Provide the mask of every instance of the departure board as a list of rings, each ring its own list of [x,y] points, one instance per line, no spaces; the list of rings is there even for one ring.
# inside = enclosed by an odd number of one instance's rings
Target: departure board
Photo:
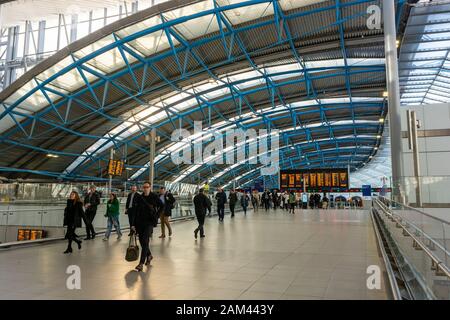
[[[124,165],[123,161],[117,160],[109,160],[108,167],[108,173],[109,175],[120,176],[122,175]]]
[[[283,189],[288,188],[303,189],[303,182],[307,189],[322,190],[333,190],[341,188],[349,188],[349,178],[347,169],[324,169],[302,170],[280,170],[280,188]]]

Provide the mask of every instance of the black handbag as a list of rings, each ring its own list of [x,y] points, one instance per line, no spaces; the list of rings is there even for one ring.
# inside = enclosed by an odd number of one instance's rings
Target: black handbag
[[[137,244],[136,235],[134,234],[130,236],[130,238],[129,245],[126,251],[126,253],[125,260],[130,262],[135,261],[139,259],[139,247]]]

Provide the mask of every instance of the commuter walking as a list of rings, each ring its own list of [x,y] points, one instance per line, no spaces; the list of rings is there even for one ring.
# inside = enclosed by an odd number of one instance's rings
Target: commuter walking
[[[248,193],[244,193],[241,197],[240,201],[241,203],[242,208],[244,212],[244,215],[246,215],[248,206],[249,206],[250,199],[250,195]]]
[[[262,201],[264,205],[265,209],[265,211],[268,211],[269,210],[270,202],[270,194],[268,190],[266,189],[263,194],[262,197]]]
[[[258,211],[259,205],[259,195],[257,191],[253,191],[251,197],[251,198],[252,205],[254,212]]]
[[[206,197],[211,201],[210,198],[209,190],[210,190],[209,184],[207,179],[206,181],[203,188],[203,192]],[[211,217],[211,207],[209,207],[208,211],[209,213],[208,212],[208,217]]]
[[[225,203],[226,205],[227,199],[226,195],[222,188],[219,188],[217,193],[216,194],[215,198],[217,201],[217,209],[219,217],[219,221],[223,221],[224,219]]]
[[[131,228],[132,222],[134,218],[135,213],[136,213],[139,195],[137,191],[137,187],[138,186],[134,185],[131,188],[131,192],[129,193],[127,197],[125,214],[128,215],[129,224]],[[128,236],[131,236],[131,229]]]
[[[328,209],[329,201],[329,200],[326,195],[326,194],[325,192],[322,200],[322,208],[324,209]]]
[[[284,207],[282,207],[286,210],[289,210],[290,206],[289,205],[289,194],[286,190],[283,195],[283,199]]]
[[[157,226],[158,218],[158,214],[162,207],[162,203],[157,194],[151,191],[151,186],[149,182],[143,184],[143,192],[139,199],[138,208],[132,224],[132,232],[138,234],[139,240],[141,247],[141,255],[139,264],[134,268],[138,271],[142,271],[144,263],[148,266],[153,258],[149,246],[150,238],[153,233],[153,228]]]
[[[77,192],[72,191],[68,200],[66,207],[64,211],[64,217],[63,226],[67,226],[67,231],[65,237],[68,241],[68,246],[64,253],[65,254],[72,253],[72,242],[74,241],[78,244],[78,249],[81,249],[81,245],[82,241],[78,240],[75,232],[76,228],[81,227],[81,221],[85,214],[83,210],[83,204]]]
[[[87,237],[84,239],[87,240],[94,239],[96,235],[93,224],[97,210],[97,207],[100,203],[100,197],[94,185],[92,185],[89,192],[84,199],[85,212],[86,218],[85,225],[86,223],[86,231]]]
[[[228,198],[229,202],[229,206],[231,214],[232,219],[233,218],[235,214],[235,206],[238,200],[237,195],[235,189],[231,190]]]
[[[291,191],[289,195],[289,204],[290,208],[289,213],[295,214],[296,199],[296,195],[295,195],[294,191]]]
[[[172,236],[172,230],[169,219],[170,219],[175,202],[175,198],[174,197],[170,191],[166,191],[165,187],[161,187],[160,190],[160,194],[159,196],[162,203],[163,204],[162,209],[160,212],[161,228],[161,234],[159,238],[165,238],[165,227],[167,226],[169,233],[169,237]]]
[[[194,196],[193,203],[194,203],[195,213],[199,225],[194,231],[194,236],[197,240],[198,232],[200,232],[200,237],[203,238],[205,237],[204,230],[204,223],[207,209],[208,210],[210,210],[211,206],[211,202],[209,198],[203,193],[203,188],[201,188],[196,196]]]
[[[106,241],[108,240],[112,230],[113,225],[114,226],[118,236],[117,239],[121,239],[122,235],[122,233],[120,229],[119,214],[119,205],[120,207],[119,201],[115,193],[111,193],[110,198],[107,203],[107,210],[105,216],[106,218],[107,216],[107,229],[104,236],[103,240]]]
[[[308,196],[306,192],[303,192],[301,196],[302,202],[301,200],[302,204],[302,209],[307,209],[308,205]]]

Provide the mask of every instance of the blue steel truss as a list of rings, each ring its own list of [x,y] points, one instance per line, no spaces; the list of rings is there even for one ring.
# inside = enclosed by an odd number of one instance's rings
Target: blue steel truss
[[[155,127],[162,138],[161,151],[171,138],[162,128],[166,126],[192,128],[194,123],[190,116],[201,113],[208,126],[224,121],[229,125],[244,129],[255,128],[281,129],[291,127],[298,129],[282,135],[280,153],[281,167],[316,167],[325,166],[358,167],[376,153],[377,137],[383,133],[383,123],[357,123],[367,118],[378,120],[386,115],[386,105],[382,99],[362,101],[355,99],[354,92],[360,88],[373,88],[381,93],[385,87],[384,64],[350,64],[346,46],[345,24],[367,15],[366,11],[359,9],[344,17],[342,12],[363,5],[376,4],[380,1],[359,0],[344,2],[338,0],[332,5],[324,4],[305,10],[284,12],[276,0],[250,0],[222,6],[215,1],[212,9],[169,20],[160,12],[161,23],[122,37],[118,31],[112,33],[113,41],[84,56],[69,55],[72,62],[45,79],[40,79],[31,71],[23,76],[31,79],[34,87],[12,102],[5,97],[1,103],[4,109],[0,114],[0,121],[7,118],[12,120],[16,126],[0,134],[0,143],[7,146],[5,153],[16,146],[44,156],[51,154],[63,157],[76,164],[71,169],[55,173],[48,169],[7,166],[0,167],[0,172],[34,174],[58,179],[104,181],[103,175],[86,175],[92,168],[109,159],[105,150],[114,147],[125,159],[128,155],[121,150],[134,149],[140,163],[126,165],[133,169],[145,168],[145,160],[149,148],[138,141]],[[126,104],[144,106],[148,104],[147,96],[166,89],[196,100],[196,105],[181,111],[176,110],[177,104],[163,103],[159,110],[167,115],[159,121],[149,124],[143,119],[128,122],[139,127],[139,131],[127,136],[130,126],[104,135],[95,134],[77,127],[77,123],[93,117],[109,122],[111,128],[124,124],[124,119],[119,115],[113,115],[112,111]],[[338,28],[340,48],[343,64],[338,66],[310,67],[300,54],[296,42],[300,38],[328,28]],[[261,53],[281,46],[285,46],[300,69],[270,73],[256,62],[254,57]],[[36,145],[33,141],[58,131],[90,142],[95,148],[81,152],[73,152]],[[219,27],[219,31],[197,39],[186,39],[177,28],[179,24],[213,14]],[[226,15],[227,11],[264,3],[273,10],[273,15],[241,25],[232,25]],[[169,49],[147,57],[132,45],[134,40],[162,31],[168,40]],[[214,99],[205,98],[205,92],[193,92],[182,86],[183,82],[197,77],[216,82],[217,89],[225,89],[226,93]],[[322,12],[334,12],[335,20],[320,23],[314,31],[292,30],[291,21]],[[244,39],[247,32],[275,26],[277,40],[263,47],[253,49]],[[92,64],[93,59],[117,49],[125,66],[116,71],[106,73]],[[246,72],[256,72],[252,77],[229,82],[215,71],[222,67],[242,61],[246,62]],[[196,49],[219,40],[222,45],[214,49],[224,53],[227,58],[210,64]],[[156,162],[156,173],[168,177],[176,176],[188,168],[171,166],[169,155]],[[81,87],[69,92],[54,84],[75,69],[82,81]],[[196,182],[223,170],[219,165],[204,165],[183,180]],[[252,179],[258,172],[257,167],[243,163],[216,181],[222,185],[245,170]],[[35,112],[25,112],[21,106],[39,92],[48,104]],[[157,67],[157,63],[172,58],[177,73],[175,77],[167,77],[168,66],[164,71]],[[283,92],[288,86],[304,86],[306,94],[287,97]],[[317,89],[315,82],[326,80],[332,82],[344,78],[344,85]],[[262,113],[250,98],[256,95],[268,95],[263,102],[267,107]],[[315,102],[313,108],[295,107],[295,103],[307,100]],[[302,120],[313,115],[320,126],[308,128],[310,122]],[[69,117],[74,105],[84,112],[80,116]],[[118,100],[108,101],[108,96],[114,90],[122,95]],[[226,113],[219,106],[229,102],[236,108]],[[344,102],[322,102],[333,96],[348,99]],[[155,80],[148,86],[150,71],[158,76],[159,85]],[[352,149],[341,150],[341,142],[351,143]],[[191,71],[188,66],[191,59],[200,67]],[[329,138],[318,143],[315,137],[324,135]],[[257,80],[262,81],[260,86],[246,86]],[[339,117],[339,111],[348,111],[345,119]],[[360,146],[368,144],[372,149],[361,151]],[[342,120],[349,120],[345,125],[333,124]],[[248,111],[259,118],[249,124],[252,115]],[[120,80],[125,76],[131,79],[126,83]],[[286,107],[283,111],[274,111],[280,106]],[[38,125],[46,129],[36,133]],[[333,149],[321,150],[325,145]],[[297,154],[292,155],[292,146]],[[314,151],[306,151],[313,146]],[[153,112],[146,117],[151,119]],[[274,80],[277,76],[283,80]]]

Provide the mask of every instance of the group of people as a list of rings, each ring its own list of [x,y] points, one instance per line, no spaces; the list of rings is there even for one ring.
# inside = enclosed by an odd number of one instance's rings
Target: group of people
[[[327,209],[330,201],[325,192],[323,197],[317,193],[310,194],[308,198],[308,193],[297,193],[293,191],[287,191],[281,192],[277,190],[270,191],[266,189],[261,195],[257,192],[252,192],[252,201],[255,211],[259,207],[265,208],[266,211],[273,208],[274,209],[280,208],[288,211],[294,213],[296,207],[306,209],[309,208],[313,209],[319,209],[317,208]]]
[[[144,264],[148,266],[153,258],[149,245],[150,238],[153,233],[153,228],[156,227],[159,219],[161,220],[161,233],[160,238],[166,238],[165,229],[167,226],[169,238],[172,234],[172,229],[169,220],[175,203],[175,199],[172,194],[163,187],[160,188],[159,195],[151,191],[151,187],[149,183],[144,183],[143,188],[143,192],[139,193],[136,186],[133,186],[130,193],[127,198],[125,214],[128,215],[130,226],[130,232],[129,236],[137,235],[141,246],[141,254],[139,263],[135,269],[142,272]],[[81,228],[81,220],[85,223],[87,236],[85,240],[94,239],[96,235],[93,224],[97,209],[97,207],[100,203],[100,196],[96,191],[93,185],[83,202],[76,191],[72,191],[68,200],[64,213],[64,226],[67,226],[66,238],[68,241],[68,246],[64,253],[72,253],[72,243],[76,242],[79,250],[81,248],[81,242],[75,232],[76,228]],[[103,240],[108,241],[114,225],[119,239],[123,236],[120,227],[119,218],[120,212],[119,205],[119,201],[114,193],[111,193],[107,205],[105,216],[107,219],[107,228]]]
[[[141,194],[135,185],[131,187],[131,192],[128,194],[124,212],[128,217],[130,228],[129,236],[137,235],[141,248],[141,254],[139,263],[135,269],[142,272],[144,265],[149,265],[153,257],[149,247],[150,238],[153,234],[153,228],[157,226],[159,218],[161,222],[161,234],[158,238],[165,238],[167,229],[169,238],[174,234],[169,220],[176,201],[171,192],[161,187],[158,194],[152,191],[150,183],[144,183]],[[295,214],[296,206],[306,209],[308,205],[312,208],[322,208],[327,207],[329,201],[325,193],[323,197],[318,194],[312,194],[308,197],[306,193],[300,195],[292,191],[279,192],[266,190],[260,195],[255,189],[252,193],[247,192],[241,193],[231,190],[228,196],[220,187],[214,197],[217,204],[217,211],[219,222],[223,222],[225,213],[225,206],[228,202],[232,219],[235,215],[236,206],[239,202],[245,215],[250,203],[256,212],[260,206],[267,210],[279,207]],[[80,221],[84,221],[87,237],[83,240],[90,240],[95,238],[96,234],[93,224],[101,196],[96,191],[95,186],[91,186],[83,201],[75,190],[70,194],[64,214],[64,226],[67,226],[66,238],[69,245],[64,253],[72,253],[72,242],[75,242],[80,250],[82,242],[74,231],[82,226]],[[201,188],[193,198],[193,202],[198,225],[194,232],[195,240],[200,232],[200,238],[205,238],[204,224],[207,213],[211,214],[212,203],[208,194],[210,188]],[[106,207],[107,227],[103,240],[108,241],[114,226],[119,240],[122,236],[119,219],[120,213],[120,203],[115,193],[111,193]]]
[[[228,197],[222,188],[219,188],[216,194],[215,193],[215,197],[217,204],[217,212],[219,217],[219,221],[223,221],[225,212],[225,204],[229,201],[229,207],[232,219],[235,215],[235,211],[236,205],[239,201],[244,213],[246,215],[249,204],[251,200],[249,193],[244,193],[239,197],[237,192],[234,189],[230,191]]]

